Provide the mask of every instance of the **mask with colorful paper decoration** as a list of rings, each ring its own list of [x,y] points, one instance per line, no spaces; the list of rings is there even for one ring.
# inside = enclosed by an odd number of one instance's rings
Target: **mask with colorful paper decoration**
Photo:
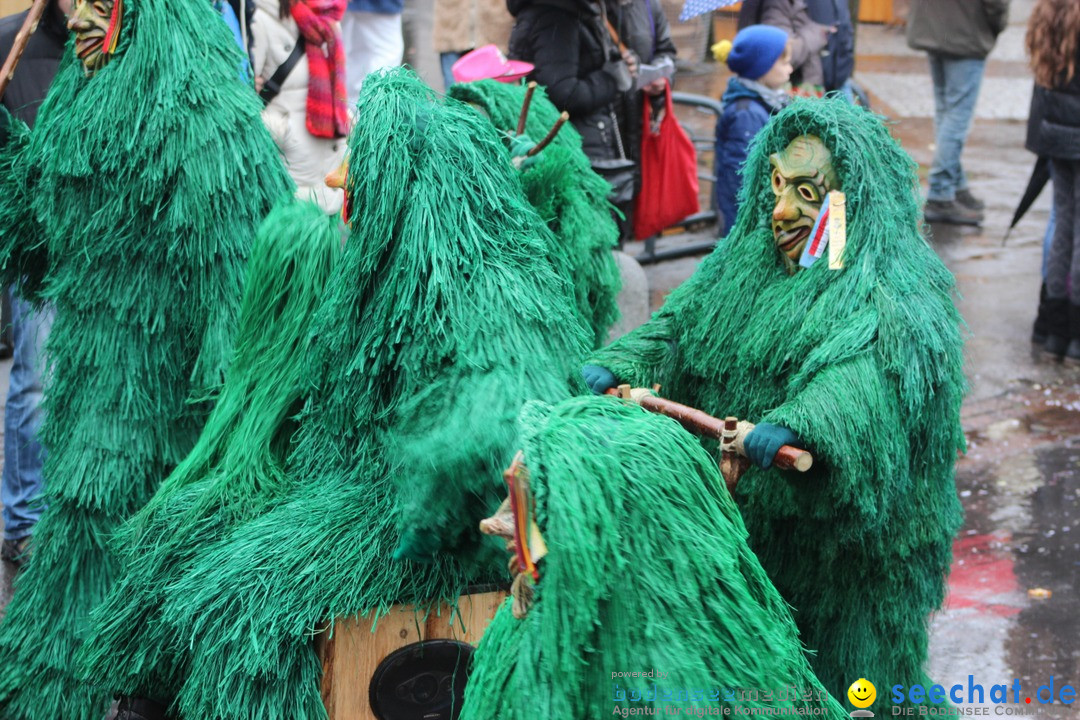
[[[87,74],[91,74],[104,67],[116,52],[122,27],[123,9],[123,0],[77,0],[67,25],[74,35],[75,51],[76,55],[82,63]]]

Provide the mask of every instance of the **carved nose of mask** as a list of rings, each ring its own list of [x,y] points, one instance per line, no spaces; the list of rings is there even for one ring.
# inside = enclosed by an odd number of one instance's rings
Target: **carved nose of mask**
[[[784,191],[777,199],[773,215],[773,220],[779,222],[797,219],[799,214],[796,205],[789,191]]]

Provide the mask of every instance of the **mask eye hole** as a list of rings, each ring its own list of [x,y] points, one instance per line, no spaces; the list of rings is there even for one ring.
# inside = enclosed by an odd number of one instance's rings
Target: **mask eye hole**
[[[93,11],[99,16],[104,17],[109,14],[109,10],[104,3],[100,2],[93,2],[92,7]]]
[[[778,170],[774,169],[771,176],[771,181],[773,192],[778,195],[782,192],[785,184],[785,180]]]
[[[809,202],[819,202],[820,198],[816,189],[812,185],[805,183],[798,185],[797,190],[800,196],[805,200]]]

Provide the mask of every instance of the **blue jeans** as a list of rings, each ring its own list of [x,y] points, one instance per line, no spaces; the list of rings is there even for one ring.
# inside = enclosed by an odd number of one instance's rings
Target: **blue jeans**
[[[16,540],[29,536],[44,507],[37,501],[43,490],[42,467],[45,453],[36,436],[43,416],[41,405],[42,395],[43,348],[52,324],[53,314],[52,307],[35,310],[13,291],[11,296],[14,351],[4,418],[4,463],[0,486],[0,500],[3,504],[4,540]]]
[[[928,200],[951,201],[955,199],[956,192],[967,188],[967,180],[961,164],[961,155],[974,115],[975,107],[985,67],[985,59],[959,58],[931,52],[929,56],[930,69],[934,88],[935,110],[935,135],[936,149],[929,177]]]
[[[1056,212],[1052,204],[1048,224],[1043,241],[1043,256],[1041,270],[1042,280],[1046,280],[1051,249],[1056,227]]]
[[[1055,228],[1046,265],[1046,283],[1047,297],[1051,299],[1067,298],[1071,304],[1080,306],[1080,161],[1051,158],[1054,198]]]

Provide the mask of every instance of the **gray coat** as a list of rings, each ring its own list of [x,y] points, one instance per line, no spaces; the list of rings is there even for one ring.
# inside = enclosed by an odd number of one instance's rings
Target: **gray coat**
[[[792,84],[825,85],[821,54],[827,44],[828,36],[826,27],[811,20],[805,0],[762,0],[760,23],[783,29],[788,32],[792,51],[791,59],[794,70],[792,77]]]
[[[1007,26],[1009,0],[911,0],[907,26],[907,42],[911,48],[963,58],[983,59],[990,53],[998,36]]]

